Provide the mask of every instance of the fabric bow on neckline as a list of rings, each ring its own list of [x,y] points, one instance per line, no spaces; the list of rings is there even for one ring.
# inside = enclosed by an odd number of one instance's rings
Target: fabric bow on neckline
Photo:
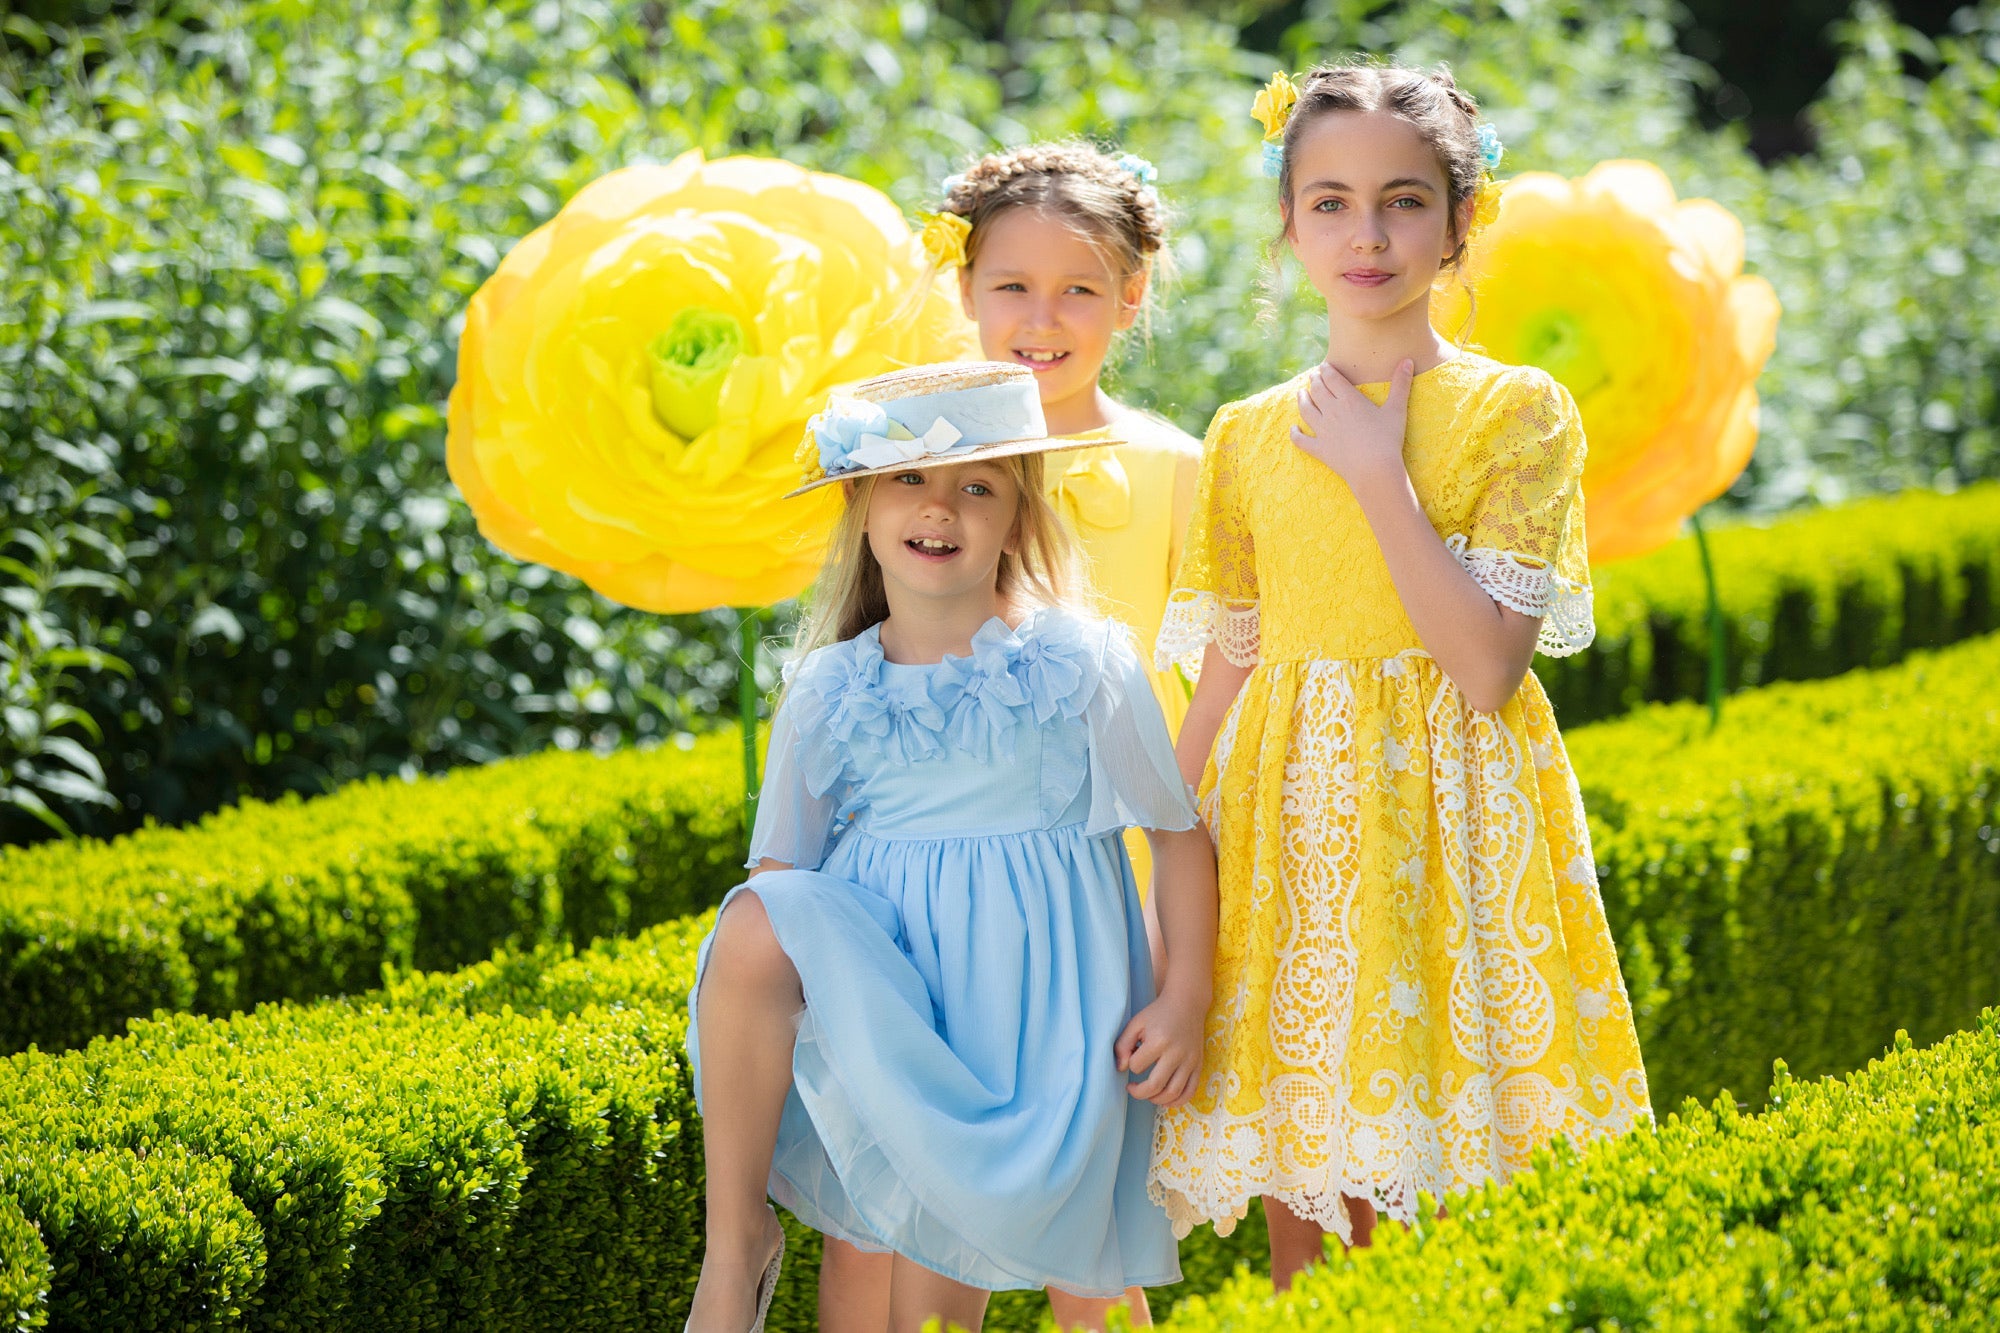
[[[1114,529],[1124,526],[1131,518],[1131,495],[1128,477],[1113,448],[1107,447],[1076,451],[1056,477],[1053,497],[1065,517],[1076,528]]]

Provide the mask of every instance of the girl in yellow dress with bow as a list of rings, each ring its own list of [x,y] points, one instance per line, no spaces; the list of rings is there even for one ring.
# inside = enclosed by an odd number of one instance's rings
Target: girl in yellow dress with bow
[[[1113,157],[1083,142],[1033,144],[990,155],[945,182],[942,210],[928,218],[922,237],[939,269],[958,268],[961,300],[989,360],[1021,364],[1035,374],[1050,436],[1104,439],[1104,445],[1051,456],[1047,474],[1048,495],[1079,539],[1105,612],[1134,631],[1150,684],[1173,733],[1187,710],[1188,692],[1173,668],[1153,665],[1154,649],[1193,501],[1201,444],[1169,422],[1111,399],[1099,379],[1116,334],[1131,327],[1143,308],[1167,230],[1151,164],[1133,155]],[[881,1257],[829,1239],[822,1268],[822,1326],[832,1333],[881,1327],[887,1292]],[[1061,1328],[1101,1328],[1110,1302],[1085,1300],[1050,1288],[1052,1310]],[[1144,838],[1127,837],[1135,876],[1143,892],[1150,877],[1150,856]],[[1144,1293],[1135,1288],[1123,1300],[1136,1324],[1150,1324]],[[1148,906],[1157,972],[1163,962]]]
[[[1323,1232],[1363,1245],[1379,1211],[1408,1224],[1432,1201],[1511,1175],[1556,1137],[1580,1144],[1620,1133],[1650,1116],[1646,1078],[1599,891],[1576,781],[1530,658],[1582,650],[1593,636],[1580,481],[1586,446],[1572,397],[1543,371],[1492,361],[1440,338],[1430,323],[1434,284],[1461,256],[1491,194],[1499,141],[1447,74],[1357,63],[1314,70],[1295,91],[1282,74],[1259,101],[1287,244],[1328,306],[1326,355],[1306,374],[1218,411],[1206,441],[1195,518],[1159,650],[1200,667],[1177,753],[1219,852],[1220,922],[1200,1086],[1157,1121],[1151,1187],[1180,1229],[1206,1221],[1225,1231],[1261,1196],[1279,1289],[1322,1253]]]
[[[1114,401],[1099,382],[1114,336],[1132,326],[1143,308],[1167,232],[1153,165],[1134,155],[1111,156],[1083,142],[1035,143],[986,157],[944,183],[944,204],[925,229],[925,242],[942,266],[958,266],[961,299],[988,359],[1022,364],[1035,373],[1051,436],[1105,438],[1105,447],[1077,451],[1049,469],[1049,494],[1081,540],[1107,613],[1131,627],[1149,655],[1162,621],[1193,498],[1200,442],[1163,419]],[[1187,708],[1187,691],[1172,670],[1149,667],[1150,679],[1172,731]],[[1146,882],[1145,861],[1134,862],[1142,888]]]

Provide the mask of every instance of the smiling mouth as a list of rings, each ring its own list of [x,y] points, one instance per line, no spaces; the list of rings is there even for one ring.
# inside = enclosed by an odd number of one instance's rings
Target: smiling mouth
[[[1019,362],[1028,366],[1033,370],[1040,371],[1051,369],[1065,362],[1071,353],[1065,352],[1039,351],[1028,351],[1016,350],[1014,354]]]
[[[953,544],[937,538],[913,538],[905,541],[904,546],[921,557],[936,559],[947,558],[957,553],[960,548]]]

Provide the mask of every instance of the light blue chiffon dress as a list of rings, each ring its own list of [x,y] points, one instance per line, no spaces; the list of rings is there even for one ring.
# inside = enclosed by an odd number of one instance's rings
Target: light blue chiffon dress
[[[1196,822],[1152,691],[1122,627],[1060,610],[1041,610],[1012,630],[996,617],[972,639],[973,654],[924,667],[886,663],[875,630],[815,652],[798,665],[775,721],[751,854],[797,867],[763,874],[730,895],[754,890],[802,980],[805,1003],[770,1186],[771,1195],[808,1225],[872,1251],[892,1250],[952,1279],[990,1290],[1053,1286],[1098,1298],[1179,1279],[1175,1238],[1145,1186],[1155,1107],[1130,1096],[1113,1047],[1126,1022],[1153,997],[1147,939],[1121,831],[1130,826],[1185,830]],[[699,1087],[700,1052],[693,1024],[688,1038]]]

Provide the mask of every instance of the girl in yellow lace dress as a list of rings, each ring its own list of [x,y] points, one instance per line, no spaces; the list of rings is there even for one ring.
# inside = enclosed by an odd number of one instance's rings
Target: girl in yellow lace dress
[[[1201,1086],[1190,1102],[1158,1120],[1151,1185],[1179,1229],[1210,1220],[1226,1233],[1256,1195],[1264,1200],[1278,1288],[1322,1252],[1323,1231],[1365,1245],[1378,1209],[1408,1223],[1423,1191],[1438,1197],[1510,1175],[1556,1135],[1581,1143],[1621,1132],[1651,1114],[1632,1016],[1604,916],[1576,782],[1530,657],[1581,650],[1593,636],[1579,480],[1586,450],[1572,398],[1544,373],[1465,352],[1432,331],[1429,302],[1441,269],[1456,265],[1477,219],[1499,146],[1447,75],[1368,64],[1317,69],[1295,89],[1281,76],[1259,101],[1277,171],[1285,240],[1328,305],[1328,353],[1306,375],[1219,410],[1207,437],[1193,523],[1158,650],[1200,670],[1177,750],[1219,851],[1221,914]]]

